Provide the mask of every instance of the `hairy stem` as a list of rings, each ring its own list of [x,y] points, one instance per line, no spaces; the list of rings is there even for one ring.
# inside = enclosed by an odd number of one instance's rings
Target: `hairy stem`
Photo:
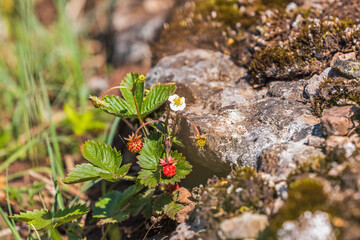
[[[190,122],[194,127],[199,137],[200,136],[201,136],[199,131],[195,124],[191,119],[184,115],[180,115],[180,117],[184,118]]]
[[[136,137],[140,129],[151,123],[160,122],[162,121],[156,120],[151,120],[153,121],[149,121],[145,123],[144,123],[137,129],[135,133],[135,137]]]
[[[120,89],[123,88],[131,90],[130,88],[123,86],[116,86],[118,87],[113,87],[109,89],[104,93],[103,93],[99,99],[102,99],[106,94],[112,90],[116,89]]]

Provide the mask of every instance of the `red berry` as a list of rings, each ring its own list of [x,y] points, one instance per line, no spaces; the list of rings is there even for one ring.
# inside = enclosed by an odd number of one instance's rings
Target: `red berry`
[[[175,175],[176,173],[176,166],[172,164],[165,164],[163,167],[163,172],[166,177],[171,177]]]
[[[142,139],[136,139],[134,140],[130,140],[127,145],[127,147],[130,152],[137,153],[142,149],[143,145]]]

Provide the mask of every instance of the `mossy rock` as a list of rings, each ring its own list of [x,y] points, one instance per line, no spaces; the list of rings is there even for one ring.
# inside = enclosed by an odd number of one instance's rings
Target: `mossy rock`
[[[307,77],[315,73],[319,73],[329,66],[331,60],[335,53],[341,52],[345,53],[359,48],[356,40],[360,35],[360,31],[355,26],[355,22],[347,19],[343,20],[323,17],[321,19],[309,20],[304,19],[305,23],[301,27],[295,28],[289,32],[291,40],[286,42],[282,47],[276,46],[264,48],[254,53],[249,65],[250,84],[263,86],[268,82],[274,80],[294,80]]]
[[[238,56],[240,51],[250,54],[246,49],[244,36],[247,31],[256,31],[255,27],[260,23],[259,19],[262,12],[268,9],[276,9],[283,12],[290,0],[281,1],[279,0],[256,0],[252,1],[246,0],[240,2],[236,0],[195,0],[187,2],[182,6],[177,9],[170,20],[170,24],[165,26],[161,34],[158,42],[152,47],[153,56],[155,62],[166,55],[172,55],[182,51],[188,48],[201,48],[221,51],[226,54],[234,56]]]
[[[212,179],[204,189],[199,203],[197,212],[200,218],[203,219],[207,229],[208,229],[207,234],[216,234],[219,225],[222,220],[231,218],[240,215],[244,212],[250,211],[262,214],[266,213],[266,208],[272,205],[276,194],[275,190],[267,184],[267,181],[261,178],[254,168],[250,167],[241,167],[232,172],[227,179]]]
[[[355,79],[348,79],[338,76],[333,77],[328,78],[320,84],[318,92],[312,101],[312,107],[316,115],[321,116],[323,110],[334,106],[351,105],[360,105],[360,81]]]

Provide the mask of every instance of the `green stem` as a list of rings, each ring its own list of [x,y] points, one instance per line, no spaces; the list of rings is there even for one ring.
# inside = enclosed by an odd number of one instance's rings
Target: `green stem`
[[[127,180],[136,181],[137,178],[133,176],[126,176],[128,175],[125,176],[121,179]]]
[[[135,95],[133,94],[134,101],[136,108],[139,120],[141,125],[145,124],[144,123],[141,116],[137,101]],[[149,133],[146,127],[145,126],[144,131],[145,136],[148,136],[149,134]]]

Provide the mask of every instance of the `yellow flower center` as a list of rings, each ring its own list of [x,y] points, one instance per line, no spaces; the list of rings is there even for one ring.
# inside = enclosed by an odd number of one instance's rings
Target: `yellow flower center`
[[[173,100],[175,105],[178,106],[182,104],[181,102],[181,98],[179,97],[175,97],[177,98],[173,98],[175,99]]]

